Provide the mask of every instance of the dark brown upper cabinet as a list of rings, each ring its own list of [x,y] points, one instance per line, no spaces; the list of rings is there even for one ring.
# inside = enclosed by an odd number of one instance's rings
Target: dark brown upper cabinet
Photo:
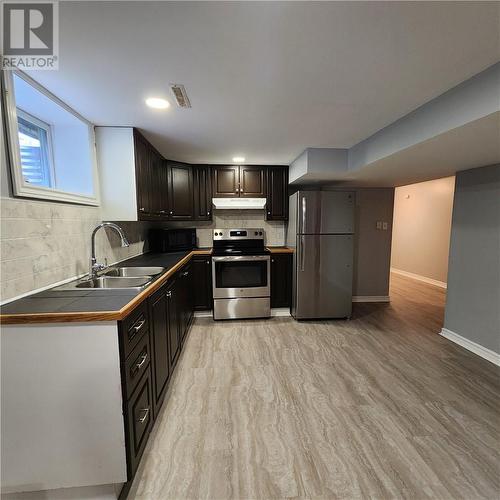
[[[213,197],[266,197],[266,188],[265,167],[255,166],[215,166],[213,178]]]
[[[182,163],[167,161],[168,167],[168,189],[169,211],[168,218],[171,220],[190,220],[194,218],[194,212],[193,203],[194,199],[193,190],[193,173],[192,166]]]
[[[240,197],[249,197],[251,198],[266,197],[266,189],[265,168],[257,166],[239,166],[239,193]]]
[[[289,199],[288,194],[288,166],[273,166],[266,169],[267,177],[267,192],[266,215],[267,220],[288,220],[288,203]]]
[[[137,210],[139,220],[144,219],[148,220],[152,214],[151,191],[152,191],[151,158],[151,145],[138,131],[134,130],[134,142],[136,173],[137,199]]]
[[[213,197],[219,198],[224,197],[239,197],[239,175],[240,171],[238,166],[214,166],[213,181]]]
[[[193,166],[194,203],[194,216],[195,220],[212,220],[212,171],[211,167],[204,165],[200,165],[198,166]]]

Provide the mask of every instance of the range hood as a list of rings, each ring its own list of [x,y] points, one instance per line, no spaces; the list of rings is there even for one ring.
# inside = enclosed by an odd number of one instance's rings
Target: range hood
[[[233,198],[211,198],[215,209],[264,209],[266,205],[266,198],[242,198],[237,197]]]

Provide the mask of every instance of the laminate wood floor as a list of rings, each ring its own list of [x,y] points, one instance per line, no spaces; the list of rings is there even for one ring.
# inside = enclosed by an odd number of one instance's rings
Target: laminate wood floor
[[[175,378],[128,498],[132,499],[169,499],[372,498],[499,499],[500,489],[499,425],[500,421],[500,369],[438,335],[442,325],[445,295],[444,290],[403,277],[393,275],[390,304],[355,304],[352,321],[296,322],[286,317],[263,321],[214,322],[208,318],[198,318],[193,325]]]

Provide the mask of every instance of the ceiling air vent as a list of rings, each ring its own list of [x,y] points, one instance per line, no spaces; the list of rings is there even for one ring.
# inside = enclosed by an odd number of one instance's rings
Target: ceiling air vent
[[[170,87],[178,106],[181,108],[191,108],[191,104],[186,92],[185,87],[181,84],[170,84]]]

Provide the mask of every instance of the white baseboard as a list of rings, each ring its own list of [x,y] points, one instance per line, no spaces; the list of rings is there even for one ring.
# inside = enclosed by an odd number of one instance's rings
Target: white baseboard
[[[354,303],[375,302],[390,302],[390,296],[353,296],[352,298],[352,302]]]
[[[391,267],[390,270],[392,273],[404,276],[410,278],[433,285],[446,289],[448,283],[437,280],[432,279],[424,276],[409,272],[394,268]]]
[[[271,310],[271,317],[283,317],[290,316],[290,309],[288,308],[274,308],[272,309]]]
[[[476,343],[460,335],[445,328],[442,328],[440,335],[455,343],[479,356],[482,358],[487,360],[500,367],[500,354],[495,352]]]

